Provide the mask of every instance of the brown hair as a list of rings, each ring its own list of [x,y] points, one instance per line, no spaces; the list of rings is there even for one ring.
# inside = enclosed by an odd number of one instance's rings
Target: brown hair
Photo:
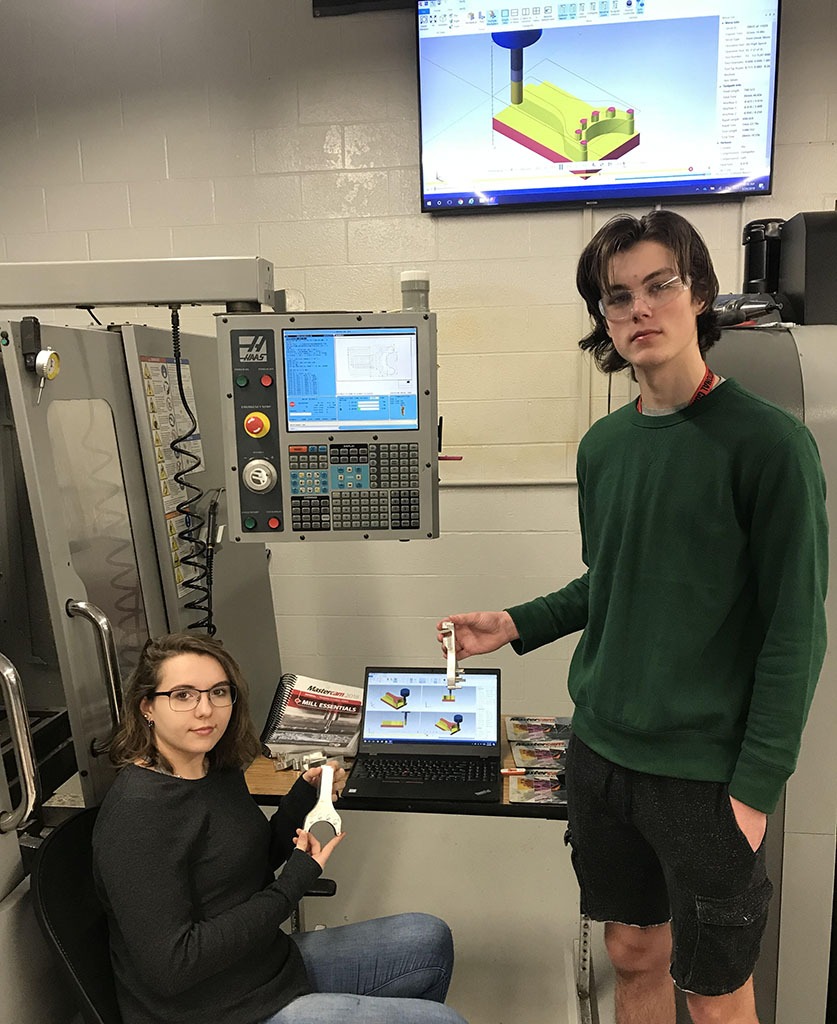
[[[237,696],[233,705],[229,723],[223,735],[208,756],[210,770],[229,767],[246,768],[260,752],[260,746],[249,713],[249,689],[237,663],[220,641],[202,634],[174,633],[147,640],[139,660],[124,689],[122,719],[109,745],[108,753],[111,761],[119,767],[140,761],[172,771],[172,767],[156,748],[153,731],[145,720],[140,706],[143,699],[148,698],[159,688],[162,664],[171,657],[186,653],[211,656],[222,666],[229,682],[235,685]]]
[[[683,217],[670,210],[651,211],[640,219],[627,214],[615,216],[599,230],[581,254],[577,269],[576,284],[594,323],[593,331],[578,342],[584,351],[591,351],[600,369],[607,373],[618,372],[629,365],[615,349],[598,304],[608,286],[612,260],[615,255],[627,251],[642,241],[654,241],[669,249],[674,257],[676,269],[681,278],[689,284],[693,298],[703,302],[704,308],[697,318],[698,342],[702,355],[720,338],[720,330],[713,307],[719,287],[707,246],[693,225]]]

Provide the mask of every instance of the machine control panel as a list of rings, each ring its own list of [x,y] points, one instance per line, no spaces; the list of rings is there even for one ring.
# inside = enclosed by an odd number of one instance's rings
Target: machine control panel
[[[218,317],[218,331],[224,406],[230,528],[235,540],[284,541],[427,539],[438,537],[438,481],[435,318],[432,313],[406,312],[385,314],[250,313]]]

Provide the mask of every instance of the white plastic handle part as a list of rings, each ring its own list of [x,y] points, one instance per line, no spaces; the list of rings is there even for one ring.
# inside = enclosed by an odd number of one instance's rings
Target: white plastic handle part
[[[461,686],[462,674],[457,663],[456,652],[455,631],[453,622],[449,620],[444,620],[441,624],[441,630],[444,635],[444,642],[447,658],[447,686],[450,691]]]
[[[319,798],[314,807],[305,818],[303,825],[303,830],[309,832],[314,825],[320,822],[325,822],[333,828],[336,836],[342,831],[342,824],[340,816],[333,806],[331,795],[332,791],[334,770],[332,765],[327,764],[322,766],[322,770],[319,782]]]

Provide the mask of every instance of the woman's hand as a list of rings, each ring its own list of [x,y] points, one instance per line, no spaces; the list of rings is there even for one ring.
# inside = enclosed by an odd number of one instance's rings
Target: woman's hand
[[[331,799],[334,803],[342,791],[347,775],[345,769],[339,767],[336,761],[326,762],[333,767],[334,771]],[[322,766],[317,766],[306,770],[301,777],[312,786],[317,787],[319,778],[322,772]]]
[[[302,829],[296,829],[297,835],[293,840],[297,849],[307,853],[324,869],[331,854],[345,836],[346,832],[341,832],[323,846],[313,834]]]

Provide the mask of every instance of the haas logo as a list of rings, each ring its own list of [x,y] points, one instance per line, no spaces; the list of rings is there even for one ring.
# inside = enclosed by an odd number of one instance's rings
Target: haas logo
[[[256,363],[268,362],[268,340],[266,334],[240,334],[237,339],[238,345],[239,361],[245,363],[249,362]]]

